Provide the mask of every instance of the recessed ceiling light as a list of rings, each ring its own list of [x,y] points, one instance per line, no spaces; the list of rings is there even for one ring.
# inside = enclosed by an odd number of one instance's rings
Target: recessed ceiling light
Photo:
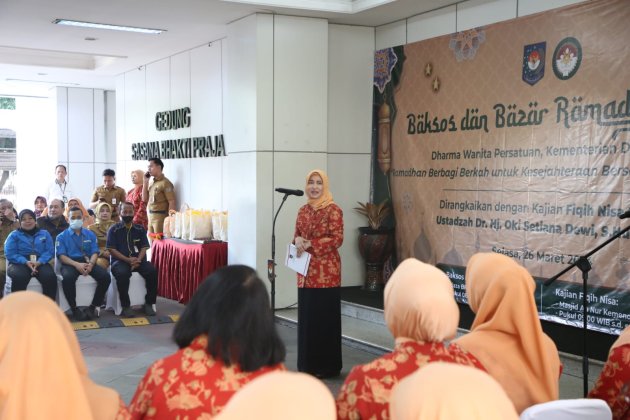
[[[36,74],[39,76],[45,76],[49,75],[46,73],[40,72]]]
[[[165,31],[167,30],[135,27],[115,25],[110,24],[96,23],[78,21],[63,19],[55,19],[52,23],[61,25],[74,26],[88,28],[103,29],[134,32],[149,34],[160,34]]]
[[[90,37],[85,37],[84,40],[89,41],[96,41],[97,39],[98,38]]]

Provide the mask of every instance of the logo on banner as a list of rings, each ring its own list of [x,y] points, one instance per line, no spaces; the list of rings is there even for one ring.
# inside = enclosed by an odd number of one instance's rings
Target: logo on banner
[[[582,49],[578,40],[572,37],[567,37],[558,44],[554,52],[552,63],[554,74],[561,80],[567,80],[574,76],[578,70],[582,59]]]
[[[531,44],[524,47],[523,59],[522,78],[523,81],[533,86],[544,77],[546,49],[546,42],[540,42],[542,43]]]

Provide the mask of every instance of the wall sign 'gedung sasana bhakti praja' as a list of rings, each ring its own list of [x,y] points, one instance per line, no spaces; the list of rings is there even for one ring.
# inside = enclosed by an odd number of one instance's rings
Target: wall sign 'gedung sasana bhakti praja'
[[[200,136],[176,139],[171,139],[158,141],[140,142],[131,144],[132,160],[147,160],[153,157],[158,157],[162,159],[178,159],[199,158],[227,156],[223,134],[211,136]],[[157,112],[155,116],[155,127],[157,131],[176,130],[182,128],[187,128],[191,126],[191,111],[189,107],[174,110]]]

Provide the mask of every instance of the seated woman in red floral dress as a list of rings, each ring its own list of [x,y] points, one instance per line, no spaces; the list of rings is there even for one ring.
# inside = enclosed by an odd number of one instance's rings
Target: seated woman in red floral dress
[[[212,417],[219,413],[234,393],[251,380],[268,372],[284,369],[285,348],[275,328],[267,291],[254,270],[246,266],[234,265],[218,269],[201,284],[174,327],[173,337],[180,350],[173,354],[157,361],[151,366],[139,384],[130,406],[131,418],[171,419],[182,418],[196,419]]]
[[[411,258],[402,262],[394,272],[386,285],[384,293],[384,310],[385,320],[396,341],[394,351],[367,364],[354,367],[346,379],[337,398],[338,419],[388,419],[390,394],[395,385],[402,379],[431,362],[439,361],[469,365],[477,368],[484,369],[475,358],[459,349],[455,351],[449,350],[444,341],[455,337],[459,319],[459,310],[454,299],[454,292],[451,282],[443,272],[432,266]]]
[[[593,389],[589,392],[588,397],[602,399],[610,406],[613,416],[613,420],[630,419],[630,325],[624,329],[619,337],[613,344],[609,352],[608,358],[600,375]]]

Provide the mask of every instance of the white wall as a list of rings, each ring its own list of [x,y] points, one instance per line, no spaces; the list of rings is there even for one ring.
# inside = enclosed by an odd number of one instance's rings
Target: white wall
[[[419,15],[411,16],[405,19],[377,27],[375,45],[377,50],[414,42],[490,24],[552,9],[582,2],[584,0],[528,0],[524,1],[510,0],[469,0]]]

